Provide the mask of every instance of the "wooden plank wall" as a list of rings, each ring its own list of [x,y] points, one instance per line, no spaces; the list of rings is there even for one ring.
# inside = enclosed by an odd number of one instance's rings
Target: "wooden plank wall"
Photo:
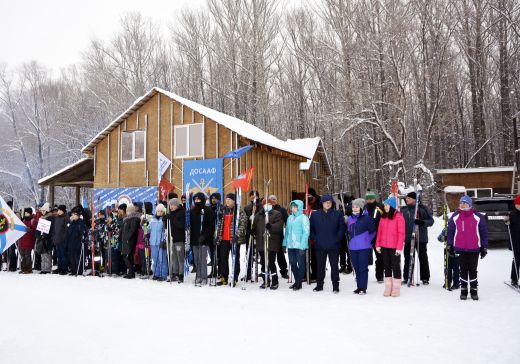
[[[183,191],[182,172],[183,160],[174,158],[175,126],[192,123],[204,123],[204,135],[205,139],[204,158],[208,159],[221,157],[229,151],[248,144],[248,140],[241,140],[240,136],[221,125],[186,107],[162,94],[156,94],[133,113],[107,136],[96,145],[94,188],[125,187],[137,187],[158,185],[157,168],[159,151],[167,157],[172,158],[172,164],[163,176],[175,186],[174,191],[180,195]],[[307,174],[299,170],[299,164],[305,159],[263,146],[256,146],[246,153],[238,162],[227,159],[224,160],[224,194],[232,192],[231,182],[236,176],[254,165],[252,188],[257,189],[262,197],[266,197],[265,181],[271,179],[269,194],[276,194],[281,205],[288,206],[292,192],[304,191]],[[121,133],[134,130],[146,130],[146,161],[120,162]],[[248,192],[243,192],[243,205],[249,201]]]

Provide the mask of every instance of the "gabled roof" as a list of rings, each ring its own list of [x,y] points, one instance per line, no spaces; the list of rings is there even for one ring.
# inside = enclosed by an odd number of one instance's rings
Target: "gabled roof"
[[[144,95],[136,100],[130,107],[116,118],[104,129],[93,138],[82,150],[85,153],[93,153],[93,149],[101,140],[152,97],[160,93],[188,107],[202,115],[248,139],[259,143],[309,159],[313,158],[319,145],[323,146],[319,137],[314,138],[291,140],[283,141],[255,126],[235,117],[223,113],[207,107],[160,88],[154,87]],[[328,164],[328,157],[326,157],[327,162]]]

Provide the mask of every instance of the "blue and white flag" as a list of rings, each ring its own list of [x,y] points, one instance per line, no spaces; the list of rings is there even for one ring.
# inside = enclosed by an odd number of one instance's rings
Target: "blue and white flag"
[[[252,145],[249,145],[245,146],[229,152],[222,157],[224,158],[239,158],[253,147]]]
[[[0,255],[4,253],[8,248],[24,235],[27,231],[25,224],[21,221],[7,204],[4,199],[0,195]]]

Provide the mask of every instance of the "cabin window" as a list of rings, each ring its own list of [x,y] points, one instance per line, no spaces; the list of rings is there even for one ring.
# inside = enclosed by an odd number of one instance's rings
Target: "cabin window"
[[[311,165],[312,177],[314,180],[318,180],[319,178],[319,163],[315,161],[313,161]]]
[[[204,124],[201,123],[194,124],[180,125],[175,127],[175,139],[174,143],[175,149],[175,158],[198,157],[204,157]]]
[[[127,161],[144,160],[145,144],[145,131],[134,131],[132,132],[123,132],[121,142],[121,153],[122,161]]]

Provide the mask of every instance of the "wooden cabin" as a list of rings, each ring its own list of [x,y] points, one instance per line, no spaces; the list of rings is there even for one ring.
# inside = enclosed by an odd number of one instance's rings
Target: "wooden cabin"
[[[441,189],[450,186],[464,186],[466,190],[466,194],[472,197],[493,197],[494,193],[503,194],[510,194],[513,190],[513,183],[515,176],[515,167],[490,167],[466,168],[440,169],[436,170],[436,174],[440,179]]]
[[[252,180],[253,188],[265,195],[264,181],[271,180],[268,194],[275,194],[281,204],[288,205],[293,192],[305,191],[306,182],[318,192],[324,192],[331,169],[321,138],[313,138],[283,141],[244,121],[209,108],[159,88],[153,88],[135,102],[89,142],[82,150],[93,162],[92,179],[94,189],[147,187],[158,186],[158,160],[160,152],[172,162],[162,177],[174,185],[174,193],[183,194],[183,164],[185,160],[221,158],[228,152],[250,144],[254,146],[239,159],[223,159],[223,179],[224,193],[232,192],[231,181],[250,167],[255,167]],[[52,178],[47,177],[40,180],[52,190],[55,185]]]

